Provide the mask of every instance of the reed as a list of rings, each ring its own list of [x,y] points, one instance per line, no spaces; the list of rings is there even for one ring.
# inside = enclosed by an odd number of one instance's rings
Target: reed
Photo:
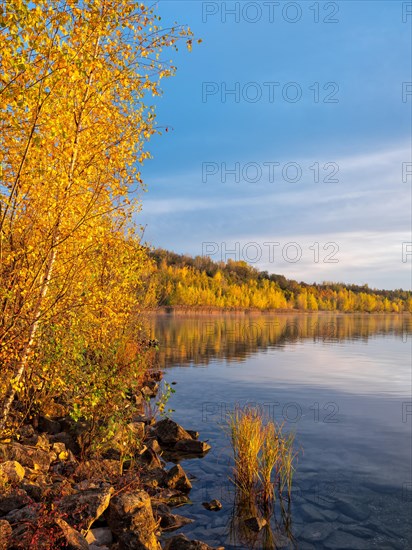
[[[264,507],[267,507],[272,501],[276,500],[276,496],[274,488],[274,477],[276,477],[276,469],[279,462],[281,442],[280,439],[281,430],[277,428],[273,422],[269,422],[265,427],[264,432],[264,441],[259,459],[259,475],[262,488],[262,499]]]
[[[294,462],[297,454],[294,450],[294,434],[290,432],[287,436],[280,439],[280,458],[279,467],[280,487],[282,494],[286,486],[287,490],[288,498],[291,499],[293,476],[295,471]]]
[[[237,408],[229,417],[230,433],[234,456],[234,482],[243,495],[249,498],[260,496],[263,507],[266,511],[276,499],[276,488],[281,499],[287,491],[288,500],[291,496],[293,477],[295,470],[294,463],[297,454],[294,450],[294,434],[284,434],[283,425],[279,425],[272,421],[265,422],[263,415],[259,410],[251,408],[245,409]]]
[[[244,410],[237,408],[229,417],[229,423],[231,438],[234,454],[234,480],[239,489],[246,495],[250,495],[254,490],[259,479],[259,455],[261,451],[264,440],[264,428],[261,415],[256,409],[248,409]]]

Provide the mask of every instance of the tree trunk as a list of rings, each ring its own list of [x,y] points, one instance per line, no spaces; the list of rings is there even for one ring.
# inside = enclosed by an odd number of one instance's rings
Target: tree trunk
[[[0,420],[0,430],[4,430],[6,426],[7,421],[16,391],[16,387],[25,372],[27,365],[29,356],[34,344],[44,301],[48,292],[49,284],[52,274],[57,250],[53,247],[50,251],[40,293],[35,308],[33,320],[29,330],[28,340],[23,350],[21,358],[17,366],[8,391],[6,396],[3,402]]]

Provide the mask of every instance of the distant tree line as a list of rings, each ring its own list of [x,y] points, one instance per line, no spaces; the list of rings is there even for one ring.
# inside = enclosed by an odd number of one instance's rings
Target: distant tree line
[[[232,260],[216,262],[207,256],[191,257],[159,248],[149,253],[154,261],[153,277],[157,303],[161,305],[180,306],[206,306],[228,308],[293,309],[314,311],[375,312],[412,312],[412,292],[400,289],[394,290],[385,290],[371,289],[367,284],[361,285],[327,282],[310,284],[289,279],[279,274],[270,274],[266,271],[261,271],[245,262]]]

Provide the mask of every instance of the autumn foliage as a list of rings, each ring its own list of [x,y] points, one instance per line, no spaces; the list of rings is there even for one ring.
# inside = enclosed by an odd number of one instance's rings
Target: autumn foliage
[[[393,313],[412,312],[412,295],[410,291],[397,290],[393,291],[373,290],[366,286],[348,285],[337,283],[310,284],[287,279],[283,276],[260,271],[243,261],[214,262],[206,256],[194,258],[159,249],[150,253],[156,263],[156,268],[152,276],[159,305],[169,306],[209,307],[234,309],[238,308],[266,310],[336,311],[349,312],[374,312]]]
[[[79,0],[51,1],[12,0],[0,3],[0,361],[2,372],[0,387],[0,426],[5,428],[17,396],[25,403],[21,415],[30,415],[32,411],[64,396],[76,417],[92,417],[102,408],[114,414],[120,408],[119,399],[142,368],[142,348],[137,345],[140,327],[136,313],[148,299],[142,287],[151,266],[133,219],[140,205],[130,197],[142,184],[138,166],[150,155],[144,146],[156,131],[154,109],[146,104],[149,98],[160,94],[159,81],[174,74],[175,67],[159,59],[163,48],[175,47],[181,38],[191,44],[191,31],[177,26],[163,31],[153,10],[142,4],[120,0]]]

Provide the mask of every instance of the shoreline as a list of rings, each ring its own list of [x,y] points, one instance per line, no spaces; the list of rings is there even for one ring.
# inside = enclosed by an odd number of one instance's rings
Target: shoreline
[[[412,315],[412,313],[407,311],[399,312],[390,312],[378,311],[372,312],[332,310],[310,310],[288,309],[269,309],[247,308],[231,308],[211,306],[180,306],[159,306],[156,308],[149,308],[143,311],[145,314],[154,315],[171,315],[175,316],[191,314],[198,315],[216,315],[221,314],[252,315],[271,315],[275,314],[284,315],[290,314],[305,315],[328,315],[332,314],[347,315],[369,315],[374,316],[391,315],[395,316]]]

